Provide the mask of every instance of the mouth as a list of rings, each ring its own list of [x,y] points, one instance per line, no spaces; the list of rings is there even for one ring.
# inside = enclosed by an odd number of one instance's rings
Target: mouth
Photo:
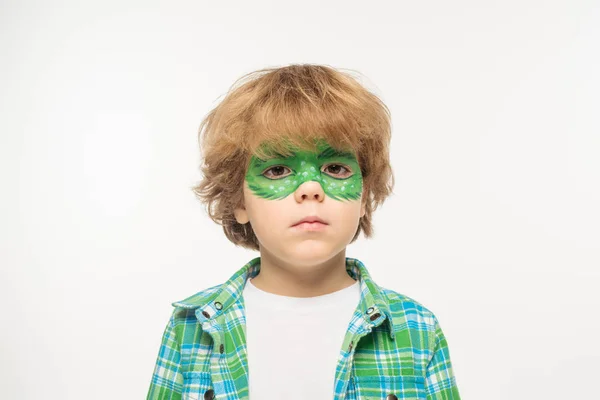
[[[292,228],[296,229],[297,230],[313,232],[314,231],[320,231],[324,230],[327,226],[327,224],[321,222],[315,221],[313,222],[302,222],[292,226]]]

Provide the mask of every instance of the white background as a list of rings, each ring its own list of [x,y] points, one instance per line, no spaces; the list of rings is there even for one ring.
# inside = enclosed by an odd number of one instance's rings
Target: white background
[[[190,189],[200,179],[197,131],[200,121],[239,76],[259,68],[297,63],[319,63],[360,71],[365,85],[382,97],[393,116],[392,162],[396,179],[394,194],[375,214],[375,238],[350,244],[346,256],[361,258],[378,284],[417,299],[436,314],[447,337],[458,385],[464,399],[555,399],[595,397],[600,369],[599,324],[600,244],[600,119],[600,5],[598,1],[437,1],[337,2],[97,1],[3,1],[1,13],[0,196],[1,273],[0,386],[5,399],[145,399],[163,331],[172,310],[170,303],[222,282],[258,253],[233,246],[208,216]]]

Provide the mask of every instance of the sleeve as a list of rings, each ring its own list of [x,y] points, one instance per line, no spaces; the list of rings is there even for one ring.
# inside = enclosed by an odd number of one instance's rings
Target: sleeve
[[[427,400],[460,400],[458,389],[451,362],[447,341],[436,317],[434,315],[435,327],[435,338],[433,354],[427,366],[426,375],[426,382]]]
[[[170,319],[163,333],[162,339],[146,400],[180,400],[182,396],[183,377],[180,368],[181,355],[179,342],[176,333],[173,314]]]

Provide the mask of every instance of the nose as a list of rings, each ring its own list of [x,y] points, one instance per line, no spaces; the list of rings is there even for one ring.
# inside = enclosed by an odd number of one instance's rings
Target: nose
[[[305,199],[317,200],[320,202],[322,202],[324,198],[324,192],[322,187],[320,183],[315,181],[308,181],[303,183],[298,187],[294,193],[297,202],[301,202],[307,200]]]

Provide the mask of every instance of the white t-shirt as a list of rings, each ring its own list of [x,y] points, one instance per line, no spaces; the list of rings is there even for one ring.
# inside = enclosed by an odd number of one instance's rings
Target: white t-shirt
[[[246,319],[246,336],[250,400],[282,400],[328,399],[333,397],[335,372],[344,337],[353,314],[360,300],[360,287],[358,281],[346,288],[329,294],[306,298],[282,296],[266,292],[253,285],[250,278],[246,284],[243,291]]]

